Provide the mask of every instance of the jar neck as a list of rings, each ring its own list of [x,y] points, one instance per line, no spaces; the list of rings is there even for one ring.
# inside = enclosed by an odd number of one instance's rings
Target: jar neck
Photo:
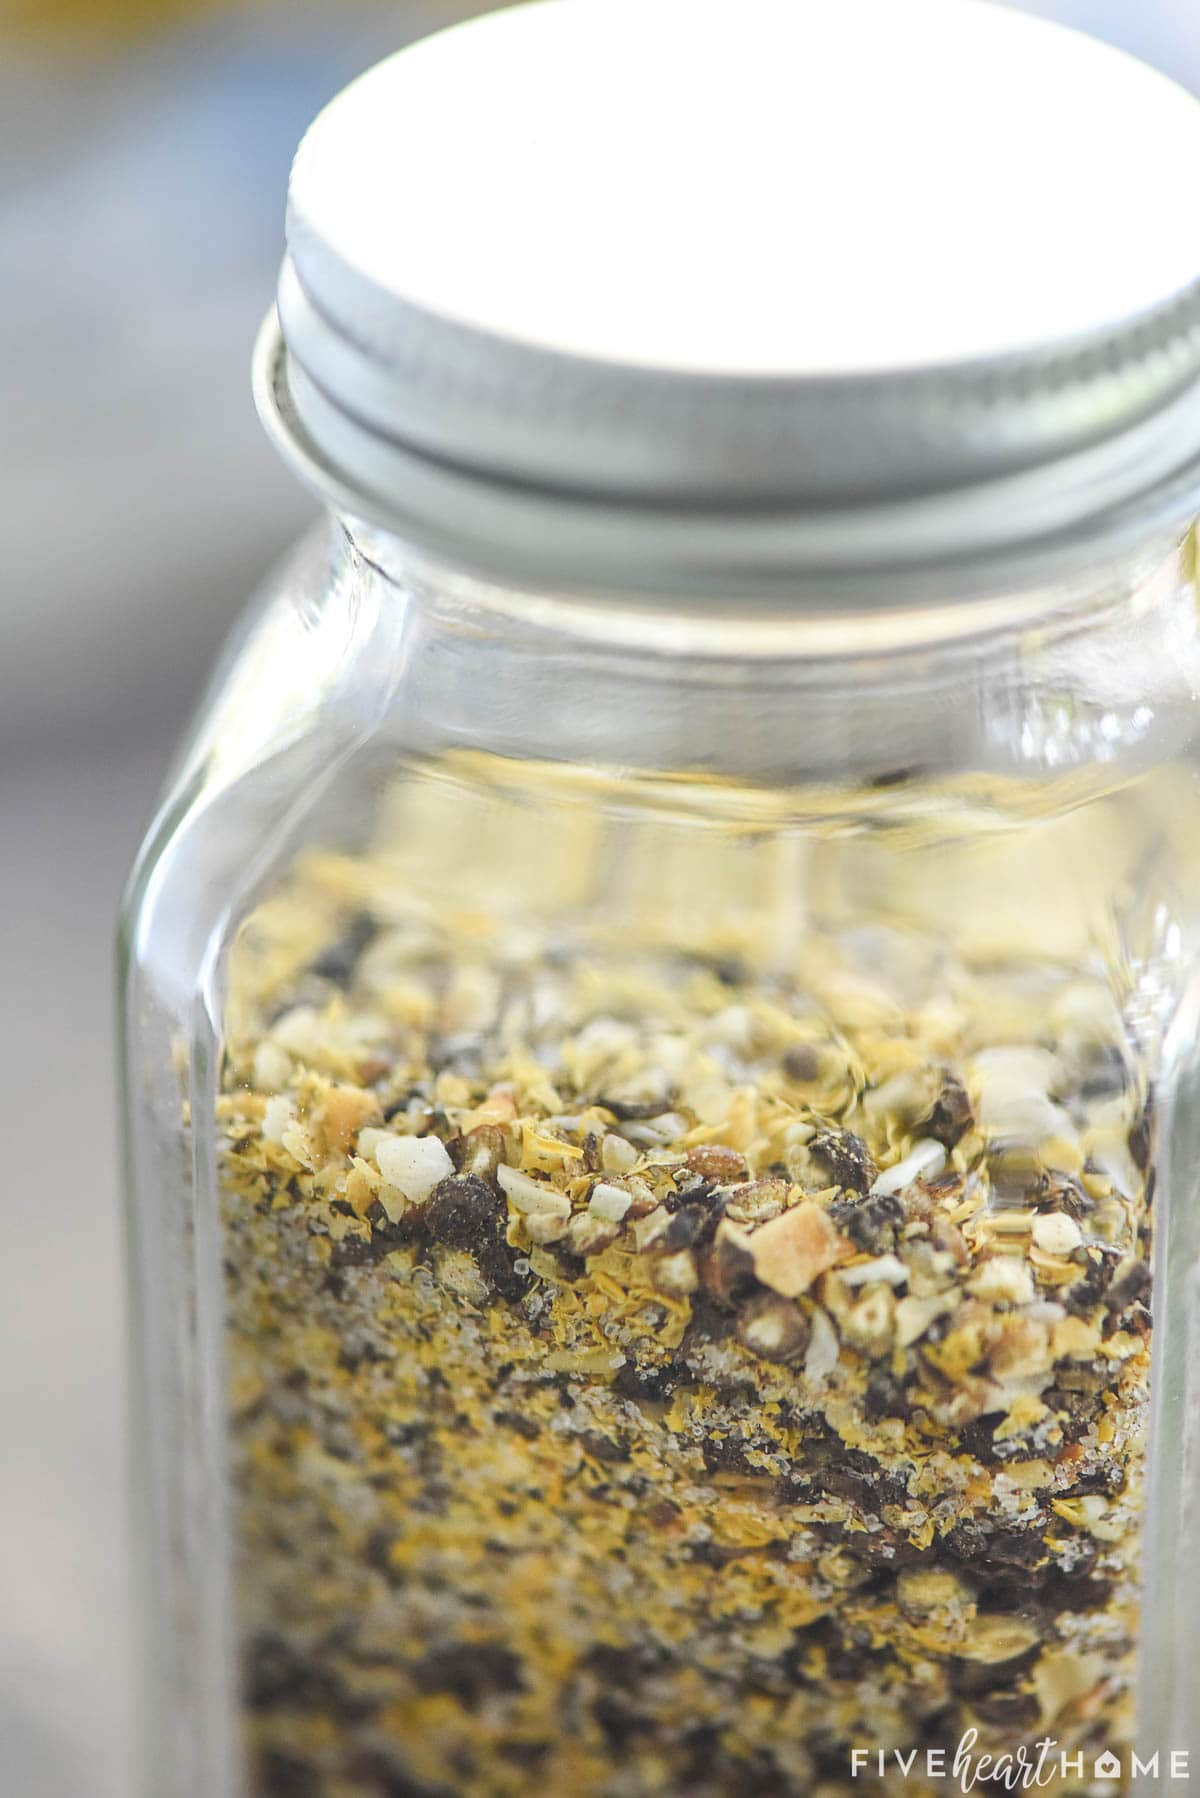
[[[1160,604],[1195,575],[1197,527],[1148,539],[1119,563],[1108,562],[1063,582],[992,588],[974,578],[944,592],[944,576],[929,596],[906,597],[885,608],[841,591],[823,607],[809,596],[790,614],[731,597],[724,605],[681,591],[638,600],[619,594],[603,599],[510,585],[443,562],[383,528],[345,516],[339,521],[355,554],[404,598],[434,609],[448,621],[524,634],[532,644],[539,636],[686,659],[741,660],[855,661],[958,644],[989,643],[1035,626],[1068,631],[1102,627],[1125,607],[1140,614]]]
[[[389,534],[348,523],[347,550],[365,581],[379,589],[379,614],[404,612],[400,635],[408,679],[395,723],[421,754],[471,746],[509,757],[676,773],[704,772],[751,783],[890,780],[902,769],[953,769],[1044,777],[1092,766],[1109,770],[1171,755],[1192,727],[1192,698],[1200,688],[1193,536],[1150,542],[1122,565],[1068,585],[867,612],[841,607],[783,619],[733,607],[719,614],[676,597],[656,606],[606,605],[502,586],[426,559]]]

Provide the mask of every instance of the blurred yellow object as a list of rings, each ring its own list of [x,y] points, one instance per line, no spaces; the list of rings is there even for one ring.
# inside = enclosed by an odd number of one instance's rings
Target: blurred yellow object
[[[98,47],[110,42],[126,41],[188,18],[220,10],[229,0],[0,0],[0,23],[6,35],[16,35],[40,44],[85,44]]]
[[[193,18],[208,17],[231,11],[265,10],[279,0],[179,0],[0,0],[0,37],[14,37],[46,47],[101,49],[110,45],[116,47]],[[339,9],[338,0],[329,0],[327,11],[334,15]]]

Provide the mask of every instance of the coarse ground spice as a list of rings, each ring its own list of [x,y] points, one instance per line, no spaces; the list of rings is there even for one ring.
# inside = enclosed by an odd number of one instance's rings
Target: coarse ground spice
[[[1151,1107],[1105,983],[1071,963],[970,965],[881,925],[866,966],[861,940],[812,929],[786,964],[524,931],[406,898],[387,859],[310,854],[248,921],[231,958],[228,1052],[220,1101],[242,1707],[256,1794],[451,1794],[838,1794],[872,1789],[849,1774],[851,1748],[950,1746],[974,1728],[981,1754],[1052,1736],[1070,1753],[1130,1748],[1150,1322]],[[937,972],[919,1002],[885,971],[916,956]],[[944,1790],[914,1774],[905,1793]]]

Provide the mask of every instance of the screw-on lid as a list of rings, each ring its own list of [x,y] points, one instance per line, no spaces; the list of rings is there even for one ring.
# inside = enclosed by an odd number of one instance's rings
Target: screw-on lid
[[[977,0],[542,0],[445,30],[381,63],[334,99],[308,131],[294,163],[278,309],[259,343],[259,406],[286,454],[329,501],[485,572],[560,586],[790,597],[810,578],[879,588],[911,572],[1016,564],[1047,574],[1184,515],[1200,494],[1200,236],[1193,227],[1200,172],[1200,103],[1158,73],[1080,34]]]

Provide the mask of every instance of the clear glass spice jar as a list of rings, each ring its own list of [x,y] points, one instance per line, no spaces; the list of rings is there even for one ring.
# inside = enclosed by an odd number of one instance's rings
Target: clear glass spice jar
[[[139,1351],[146,1793],[183,1794],[789,1794],[970,1789],[1035,1766],[1039,1788],[1094,1794],[1174,1789],[1196,1745],[1194,1564],[1200,833],[1195,515],[1200,506],[1200,253],[1185,230],[1200,106],[1161,77],[1080,36],[970,0],[746,6],[555,0],[443,32],[367,74],[320,116],[296,158],[280,296],[255,363],[263,421],[333,516],[272,580],[221,669],[134,875],[122,933],[123,1025]]]

